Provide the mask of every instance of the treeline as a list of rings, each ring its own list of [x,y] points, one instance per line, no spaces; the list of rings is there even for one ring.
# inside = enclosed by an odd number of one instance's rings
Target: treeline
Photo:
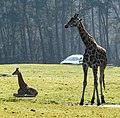
[[[93,35],[98,43],[104,47],[107,51],[109,62],[116,65],[120,65],[120,40],[119,36],[120,32],[120,0],[0,0],[0,63],[58,63],[62,60],[67,56],[73,54],[84,54],[84,46],[80,38],[79,33],[76,28],[64,29],[64,25],[75,13],[79,13],[79,16],[82,18],[87,30]]]

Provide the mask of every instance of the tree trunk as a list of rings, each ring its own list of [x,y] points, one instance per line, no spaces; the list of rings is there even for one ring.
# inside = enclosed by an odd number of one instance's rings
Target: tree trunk
[[[42,63],[45,63],[45,53],[44,49],[45,51],[44,46],[43,39],[41,27],[40,22],[39,11],[38,0],[35,0],[36,8],[36,15],[38,28],[39,30],[40,42],[38,42],[38,45],[41,45],[37,47],[40,47],[40,49],[38,49],[38,56],[39,58],[40,51],[41,49],[42,55]]]
[[[94,21],[94,9],[93,4],[93,0],[92,0],[91,5],[92,8],[91,9],[92,21],[92,26],[93,32],[93,36],[95,39],[95,34]]]
[[[65,6],[66,8],[65,4],[65,0],[62,0],[62,36],[63,50],[63,57],[66,57],[66,45],[65,32],[65,26],[64,28],[65,20]]]
[[[12,51],[13,63],[16,63],[17,59],[16,61],[15,50],[15,42],[16,44],[15,35],[15,31],[14,18],[13,20],[14,16],[13,17],[14,13],[13,15],[14,11],[14,0],[12,0],[12,4],[11,9],[12,11],[11,16],[12,14],[11,19],[11,29],[12,33],[11,37],[12,41]]]
[[[26,27],[25,22],[25,17],[26,7],[26,3],[24,4],[23,2],[22,10],[23,10],[22,21],[22,25],[21,29],[22,27],[21,31],[22,45],[22,50],[21,48],[22,52],[22,62],[24,60],[26,63],[28,60],[28,52],[26,38],[26,36],[25,25]]]
[[[48,42],[49,54],[49,61],[47,59],[47,64],[48,62],[50,63],[54,63],[55,61],[55,56],[53,46],[53,35],[51,29],[49,29],[49,26],[51,28],[50,23],[51,25],[50,21],[50,17],[49,10],[47,6],[47,2],[46,5],[46,14],[47,22],[47,26],[46,30],[49,38]]]
[[[106,17],[105,15],[106,19],[106,24],[105,28],[106,38],[107,49],[108,59],[108,63],[111,63],[111,57],[110,50],[109,41],[108,28],[109,28],[108,25],[108,14],[109,16],[108,12],[109,6],[108,7],[109,3],[109,2],[110,1],[106,0],[107,5],[106,8]]]
[[[30,57],[30,62],[34,61],[32,60],[34,55],[33,53],[32,42],[30,29],[29,22],[26,11],[26,1],[23,3],[24,7],[24,16],[26,21],[26,25],[28,38],[29,45],[29,49],[30,53],[29,51],[30,54],[29,59]]]
[[[98,9],[98,14],[99,26],[99,37],[100,43],[103,47],[103,41],[101,29],[102,28],[101,25],[102,24],[101,17],[101,10],[100,5]]]
[[[58,33],[59,35],[58,30],[58,0],[55,0],[55,32],[56,30],[55,34],[57,46],[57,62],[60,62],[60,47],[59,41],[59,37]]]

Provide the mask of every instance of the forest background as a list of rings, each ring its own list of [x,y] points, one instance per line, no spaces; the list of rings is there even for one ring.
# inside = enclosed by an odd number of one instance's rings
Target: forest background
[[[82,18],[85,26],[88,32],[95,38],[96,42],[107,50],[108,59],[108,63],[113,65],[120,66],[120,0],[0,0],[0,63],[54,63],[58,63],[68,56],[72,54],[83,54],[85,48],[83,43],[76,28],[64,29],[64,25],[75,13],[79,13],[80,18]]]

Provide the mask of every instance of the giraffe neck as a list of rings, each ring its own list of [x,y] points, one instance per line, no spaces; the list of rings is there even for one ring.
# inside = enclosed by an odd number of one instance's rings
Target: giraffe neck
[[[18,76],[18,83],[20,88],[24,88],[23,89],[27,87],[27,85],[24,81],[21,73],[19,73]]]
[[[88,48],[92,48],[94,46],[92,45],[97,45],[94,39],[86,30],[82,22],[80,21],[77,27],[79,31],[81,38],[83,42],[87,49]]]

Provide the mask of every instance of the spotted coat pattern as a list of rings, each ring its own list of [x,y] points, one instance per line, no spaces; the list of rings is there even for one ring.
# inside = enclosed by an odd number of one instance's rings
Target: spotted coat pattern
[[[107,63],[107,61],[106,50],[102,47],[97,44],[94,38],[94,37],[91,36],[87,31],[84,26],[82,22],[82,18],[81,20],[78,16],[78,14],[75,14],[70,20],[66,25],[65,23],[65,28],[72,27],[77,27],[78,30],[82,40],[86,48],[85,51],[83,58],[83,69],[84,75],[83,88],[82,97],[80,103],[80,105],[83,105],[84,101],[84,97],[85,89],[87,85],[87,77],[88,67],[92,68],[94,77],[94,84],[93,95],[91,100],[91,104],[95,103],[94,102],[95,96],[95,92],[96,90],[97,101],[97,105],[100,105],[100,101],[98,91],[98,76],[97,78],[98,65],[100,68],[100,80],[99,78],[100,84],[101,99],[101,103],[105,103],[104,96],[102,90],[102,84],[105,90],[104,74],[104,71],[106,67]]]

